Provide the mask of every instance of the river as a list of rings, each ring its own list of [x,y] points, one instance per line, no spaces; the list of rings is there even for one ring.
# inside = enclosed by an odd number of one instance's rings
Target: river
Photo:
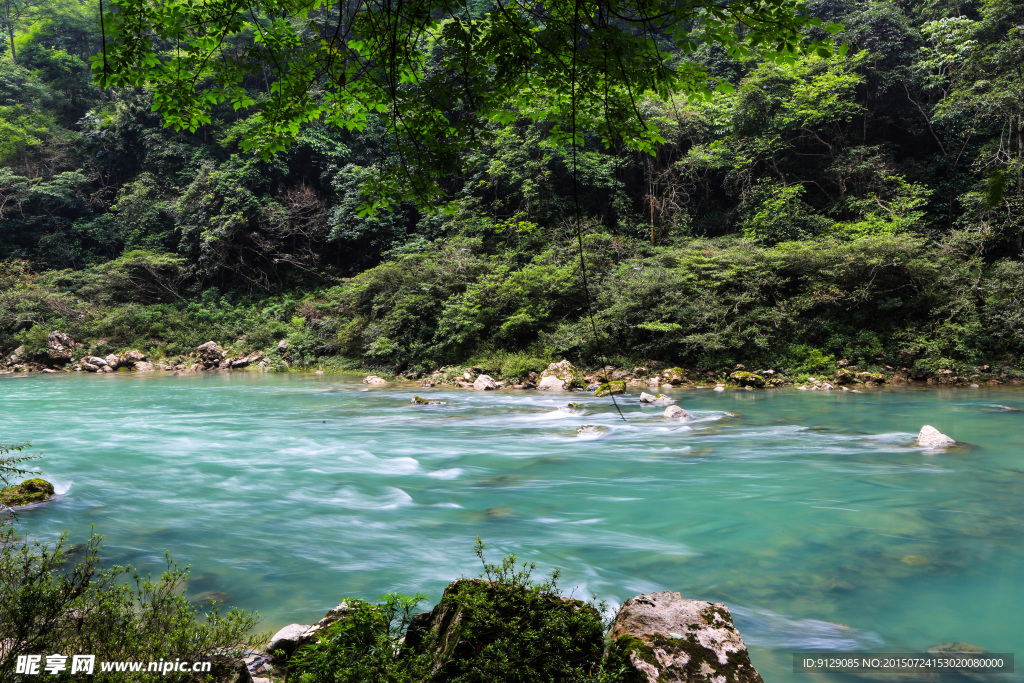
[[[433,605],[450,579],[480,573],[472,542],[480,535],[492,562],[511,551],[547,570],[562,567],[562,587],[580,597],[595,594],[613,607],[637,593],[666,589],[727,603],[765,681],[829,680],[792,672],[792,652],[806,649],[916,652],[951,640],[1024,656],[1024,414],[1000,406],[1024,408],[1024,391],[1015,388],[873,390],[842,392],[680,390],[668,393],[696,418],[688,423],[667,422],[660,408],[640,406],[636,394],[619,398],[626,421],[620,419],[609,399],[570,393],[440,391],[409,386],[367,390],[353,377],[291,374],[206,373],[181,377],[146,375],[0,376],[0,441],[31,442],[41,470],[62,495],[56,501],[21,513],[23,531],[49,540],[68,529],[73,543],[86,539],[92,526],[106,537],[104,559],[159,572],[166,552],[192,569],[191,596],[217,594],[230,604],[260,611],[266,628],[314,621],[343,596],[374,597],[388,591],[426,593]],[[971,446],[943,454],[916,449],[913,436],[926,423]],[[415,393],[449,402],[443,406],[410,406]],[[605,433],[580,438],[574,430],[584,424],[604,425]],[[582,416],[557,411],[570,400],[586,406]]]

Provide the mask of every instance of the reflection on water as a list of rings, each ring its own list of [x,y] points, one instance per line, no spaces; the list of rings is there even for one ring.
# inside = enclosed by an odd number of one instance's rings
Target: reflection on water
[[[916,652],[955,640],[1024,657],[1024,422],[1024,392],[1005,389],[844,393],[669,391],[695,418],[688,423],[665,421],[660,408],[640,406],[636,397],[619,397],[628,421],[622,422],[609,401],[586,395],[387,389],[367,391],[349,378],[215,374],[191,377],[130,376],[0,378],[0,411],[5,442],[32,441],[46,474],[65,494],[55,503],[22,514],[27,530],[48,538],[67,528],[80,541],[93,525],[106,536],[108,559],[159,571],[165,550],[193,569],[190,594],[260,610],[268,627],[315,620],[343,594],[374,598],[384,591],[425,592],[435,601],[452,577],[477,574],[471,543],[481,535],[495,558],[504,551],[564,570],[564,586],[617,603],[640,592],[668,589],[730,604],[757,666],[769,681],[805,680],[809,674],[792,674],[791,652],[811,649]],[[915,449],[913,437],[923,424],[931,424],[974,448],[942,454]],[[448,406],[411,406],[413,393],[449,401]],[[574,431],[582,425],[596,425],[601,438],[579,438]],[[579,416],[556,410],[570,400],[585,404]]]

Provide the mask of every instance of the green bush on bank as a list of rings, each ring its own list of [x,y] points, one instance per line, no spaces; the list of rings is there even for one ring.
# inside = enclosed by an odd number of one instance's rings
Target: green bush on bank
[[[1006,259],[988,265],[952,252],[949,244],[917,238],[866,237],[850,240],[831,238],[764,246],[738,238],[693,239],[672,247],[631,247],[595,238],[585,242],[592,305],[588,308],[572,243],[552,247],[523,262],[485,251],[479,240],[458,239],[438,242],[320,290],[262,298],[205,291],[180,301],[118,301],[120,281],[104,286],[89,274],[35,273],[13,261],[0,266],[7,285],[0,295],[0,346],[5,354],[22,344],[32,353],[44,353],[48,331],[59,328],[79,340],[113,350],[138,348],[156,356],[186,354],[211,338],[234,351],[273,350],[282,338],[289,343],[287,361],[291,366],[368,367],[407,372],[460,363],[516,380],[563,356],[593,366],[615,357],[620,365],[650,361],[714,371],[742,362],[797,373],[825,372],[840,358],[862,366],[917,365],[923,370],[952,363],[1017,365],[1024,353],[1023,265]]]

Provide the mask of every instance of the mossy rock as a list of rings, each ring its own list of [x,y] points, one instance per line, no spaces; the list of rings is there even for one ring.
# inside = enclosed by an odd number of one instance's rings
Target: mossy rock
[[[734,381],[739,386],[744,387],[763,388],[766,384],[764,377],[753,372],[745,371],[737,371],[730,374],[730,379]]]
[[[426,399],[416,395],[411,399],[411,404],[416,405],[445,405],[448,403],[445,401],[438,400],[432,399]]]
[[[581,680],[600,666],[604,646],[602,617],[596,609],[581,601],[546,593],[534,587],[475,579],[459,579],[448,586],[440,602],[433,610],[415,616],[406,634],[404,645],[406,653],[428,657],[431,663],[427,681],[434,683],[463,683],[485,681],[564,681]]]
[[[597,389],[595,395],[599,397],[607,396],[615,394],[624,394],[626,391],[626,385],[624,381],[612,381],[600,385]]]
[[[0,490],[0,504],[9,507],[25,506],[47,501],[54,495],[55,491],[51,483],[39,478],[34,478],[22,482],[17,485]]]

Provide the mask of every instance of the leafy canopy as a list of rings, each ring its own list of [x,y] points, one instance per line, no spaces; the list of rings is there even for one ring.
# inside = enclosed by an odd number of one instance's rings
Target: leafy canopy
[[[832,54],[828,37],[841,27],[812,18],[801,0],[257,0],[112,0],[102,12],[103,52],[92,60],[94,75],[102,86],[144,86],[153,92],[153,104],[169,127],[193,131],[210,122],[213,109],[230,105],[235,111],[255,107],[256,113],[241,145],[268,158],[294,142],[302,125],[316,120],[360,132],[375,118],[386,124],[391,154],[387,166],[399,174],[382,174],[377,191],[382,196],[412,193],[421,204],[433,204],[443,193],[442,178],[456,169],[461,149],[478,143],[491,123],[504,124],[523,116],[548,125],[550,143],[579,145],[583,130],[598,131],[607,146],[620,144],[649,153],[662,140],[655,128],[646,124],[638,102],[645,94],[703,96],[730,88],[687,57],[703,43],[724,47],[732,57],[790,61],[803,53]],[[812,38],[803,29],[821,27]]]

